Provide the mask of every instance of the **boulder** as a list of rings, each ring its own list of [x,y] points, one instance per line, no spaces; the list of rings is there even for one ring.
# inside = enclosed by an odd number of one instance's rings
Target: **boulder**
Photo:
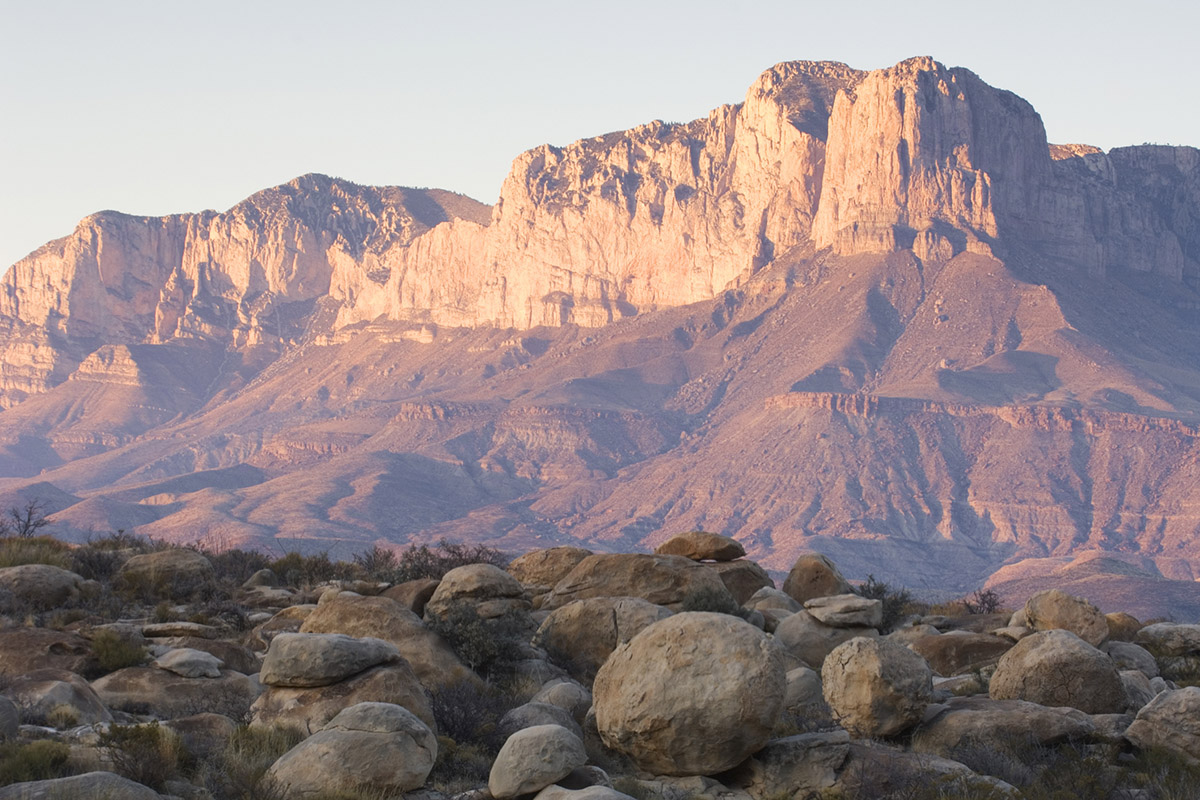
[[[774,588],[774,583],[765,570],[753,561],[742,559],[731,561],[706,563],[708,567],[717,573],[725,587],[739,605],[743,605],[760,590],[764,588]]]
[[[1160,673],[1158,664],[1153,655],[1146,649],[1136,644],[1130,642],[1109,640],[1101,649],[1110,656],[1119,670],[1137,669],[1149,678],[1157,677]]]
[[[768,586],[764,586],[756,591],[743,605],[748,609],[761,611],[772,610],[781,610],[790,613],[795,613],[803,609],[802,604],[783,591]]]
[[[1052,589],[1035,593],[1027,601],[1024,608],[1028,626],[1037,631],[1043,631],[1059,629],[1069,631],[1094,647],[1098,647],[1108,639],[1109,627],[1105,616],[1093,605],[1083,598],[1070,595],[1057,589]]]
[[[201,713],[168,721],[164,725],[179,737],[187,752],[199,758],[208,758],[221,753],[233,735],[238,729],[238,723],[226,716],[214,713]]]
[[[626,644],[619,645],[598,672],[593,690],[596,725],[605,744],[631,757],[644,770],[663,775],[711,775],[735,766],[766,743],[782,709],[787,685],[784,664],[764,633],[736,617],[718,613],[690,612],[675,615],[650,625]]]
[[[801,603],[814,598],[852,593],[852,588],[831,560],[825,556],[814,552],[799,556],[784,582],[783,591],[796,600]]]
[[[149,713],[164,719],[170,719],[205,712],[219,713],[236,719],[245,715],[251,704],[261,691],[261,685],[243,674],[223,669],[219,678],[186,678],[167,671],[151,667],[129,667],[106,675],[92,682],[92,688],[109,709],[138,713]]]
[[[561,546],[552,548],[531,551],[515,559],[507,565],[507,571],[525,586],[552,587],[573,570],[583,560],[594,553],[590,550],[568,546]]]
[[[733,784],[757,798],[794,797],[801,798],[820,796],[822,792],[834,786],[850,752],[850,735],[842,729],[828,732],[810,733],[771,740],[738,769]]]
[[[264,658],[259,679],[266,686],[304,688],[329,685],[381,664],[397,660],[401,657],[395,646],[380,639],[351,637],[343,634],[287,633],[275,636]]]
[[[1127,702],[1126,709],[1134,714],[1151,701],[1156,694],[1150,684],[1150,679],[1139,670],[1121,670],[1119,675],[1126,694]]]
[[[1142,749],[1161,748],[1171,751],[1195,764],[1200,764],[1200,687],[1188,687],[1178,690],[1162,692],[1140,710],[1126,732],[1126,738],[1137,747]]]
[[[210,561],[201,553],[185,548],[170,548],[162,550],[133,556],[122,565],[115,576],[115,584],[130,591],[165,597],[182,602],[189,600],[196,591],[209,587],[214,581],[215,572]]]
[[[267,772],[267,779],[281,788],[287,797],[302,800],[351,790],[366,793],[393,793],[410,791],[422,787],[433,766],[437,751],[436,738],[427,726],[409,711],[399,706],[385,703],[360,703],[342,711],[318,732],[303,741],[276,761]]]
[[[564,728],[581,739],[583,738],[583,731],[570,712],[556,705],[535,701],[531,701],[511,709],[503,715],[497,725],[498,729],[506,735],[511,735],[520,730],[545,725],[556,725]]]
[[[318,607],[314,604],[303,604],[285,608],[277,612],[267,620],[258,624],[248,638],[248,644],[257,650],[265,650],[269,645],[271,639],[279,633],[288,632],[299,632],[304,620]]]
[[[866,740],[855,740],[850,743],[850,752],[833,792],[837,796],[861,798],[879,798],[902,797],[930,788],[936,797],[951,798],[1011,798],[1019,796],[1014,787],[995,777],[977,774],[967,765],[955,760]]]
[[[218,638],[221,634],[221,630],[214,626],[201,623],[186,621],[171,621],[169,622],[146,624],[141,629],[141,633],[147,638],[159,639],[164,638],[186,637],[213,640]]]
[[[35,611],[53,610],[79,595],[84,579],[75,573],[55,566],[43,564],[27,564],[25,565],[0,568],[0,591],[11,592],[16,600]]]
[[[3,695],[14,703],[20,710],[21,719],[30,724],[56,724],[56,715],[66,714],[74,722],[66,722],[67,727],[113,721],[113,717],[87,681],[75,674],[64,670],[45,669],[36,671],[15,680],[4,690]]]
[[[406,661],[400,660],[372,668],[332,685],[312,688],[269,687],[253,702],[251,727],[285,726],[300,730],[307,734],[319,730],[344,709],[363,702],[379,702],[403,706],[419,718],[432,730],[437,730],[428,695]]]
[[[20,724],[20,715],[17,706],[10,700],[6,697],[0,696],[0,741],[10,740],[18,736]]]
[[[211,654],[203,651],[189,648],[175,648],[167,651],[152,662],[152,666],[172,672],[183,677],[192,678],[220,678],[220,671],[224,664],[222,660]]]
[[[554,705],[568,712],[576,722],[582,724],[588,710],[592,704],[592,695],[583,685],[572,679],[559,679],[545,685],[531,698],[530,702]]]
[[[821,703],[824,701],[822,684],[820,674],[808,667],[797,667],[786,671],[787,686],[785,694],[784,708],[790,711]]]
[[[988,634],[961,632],[950,632],[945,634],[922,636],[908,643],[908,647],[925,659],[936,674],[947,677],[959,675],[996,663],[1001,656],[1013,647],[1013,642],[1005,638]]]
[[[458,567],[446,573],[426,605],[424,615],[426,622],[434,617],[447,617],[456,606],[467,604],[482,618],[495,618],[511,613],[528,613],[530,604],[519,581],[497,566],[481,563]]]
[[[1143,625],[1136,617],[1124,612],[1113,612],[1105,615],[1105,619],[1109,629],[1109,641],[1133,642],[1137,633]]]
[[[1148,625],[1140,629],[1134,638],[1135,643],[1142,646],[1157,657],[1176,657],[1192,655],[1200,652],[1200,624],[1184,624],[1165,622]]]
[[[657,547],[654,552],[658,554],[683,556],[694,561],[705,561],[728,562],[745,556],[746,552],[743,546],[731,537],[697,530],[674,535]]]
[[[981,696],[951,698],[923,721],[913,736],[913,750],[954,758],[972,748],[979,747],[1020,752],[1031,743],[1043,747],[1052,747],[1069,742],[1081,742],[1089,740],[1095,732],[1095,724],[1090,716],[1076,709],[1061,707],[1048,707],[1022,700],[994,700]]]
[[[375,637],[393,644],[425,687],[431,691],[466,680],[476,680],[474,673],[460,661],[452,649],[441,637],[429,630],[415,614],[395,601],[384,597],[339,597],[317,608],[304,619],[300,629],[301,633],[340,633],[357,637]]]
[[[595,785],[579,789],[569,789],[556,784],[547,787],[535,795],[533,800],[635,800],[634,798],[609,786]]]
[[[187,649],[209,654],[223,663],[223,668],[249,675],[257,674],[261,667],[259,657],[248,648],[234,642],[218,639],[205,639],[197,637],[185,636],[181,637],[166,637],[157,639],[154,644],[176,649]]]
[[[418,616],[423,616],[426,605],[440,583],[440,579],[428,578],[419,578],[395,585],[382,592],[381,596],[395,601],[411,611]]]
[[[856,627],[879,628],[882,624],[883,611],[881,601],[876,599],[868,599],[852,593],[823,597],[813,598],[803,603],[804,609],[820,622],[828,626],[845,628]]]
[[[68,777],[13,784],[0,788],[0,800],[82,800],[161,800],[162,796],[157,792],[143,785],[110,772],[98,771]]]
[[[1066,706],[1094,714],[1123,712],[1126,706],[1125,691],[1116,667],[1111,658],[1069,631],[1056,629],[1036,633],[1022,640],[1000,658],[990,682],[989,694],[994,699],[1020,699],[1046,706]]]
[[[806,610],[802,610],[779,621],[775,631],[775,638],[795,656],[814,668],[820,668],[828,654],[842,644],[852,639],[862,637],[871,638],[878,637],[878,632],[875,628],[865,627],[831,627],[820,622]]]
[[[96,666],[89,641],[78,634],[41,628],[23,628],[0,629],[0,678],[16,678],[43,668],[60,669],[78,673],[91,672]]]
[[[554,654],[558,661],[566,666],[571,675],[585,684],[591,684],[597,671],[617,646],[630,640],[641,631],[653,623],[671,616],[672,612],[668,609],[635,597],[598,597],[573,602],[552,611],[540,626],[534,640],[537,645]]]
[[[586,764],[588,758],[581,740],[577,735],[559,726],[550,724],[526,728],[515,733],[507,739],[496,757],[489,774],[488,789],[494,800],[506,800],[539,791],[566,777],[573,770]]]
[[[904,647],[882,639],[855,638],[836,647],[825,660],[821,673],[824,696],[838,722],[853,735],[861,737],[878,737],[894,735],[912,726],[921,719],[932,698],[932,673],[925,659]]]
[[[674,611],[680,610],[687,598],[708,595],[733,601],[720,577],[708,567],[680,556],[640,554],[596,554],[583,559],[544,599],[542,608],[554,610],[576,600],[598,597],[639,597],[651,603],[664,606]]]

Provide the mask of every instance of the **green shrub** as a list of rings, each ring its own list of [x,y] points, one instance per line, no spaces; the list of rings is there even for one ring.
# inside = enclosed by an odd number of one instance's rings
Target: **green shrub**
[[[70,570],[72,566],[71,549],[70,545],[48,536],[27,537],[0,537],[0,568],[33,564],[44,564]]]
[[[271,562],[267,565],[281,580],[285,585],[300,588],[307,588],[336,579],[352,579],[357,577],[357,568],[353,563],[335,562],[330,559],[328,552],[322,552],[306,556],[296,552],[292,552]]]
[[[975,591],[970,598],[965,598],[961,601],[967,613],[972,615],[981,614],[991,614],[1001,612],[1003,605],[1000,595],[991,589],[984,590],[980,589]]]
[[[206,766],[208,771],[202,776],[206,786],[214,797],[232,800],[263,800],[282,796],[264,781],[265,773],[276,760],[299,743],[304,737],[304,733],[289,727],[250,728],[243,726],[235,731],[222,751],[214,756]]]
[[[514,664],[525,656],[525,648],[533,634],[528,616],[510,612],[498,617],[485,619],[479,616],[472,604],[465,602],[453,603],[447,612],[440,615],[430,614],[427,620],[428,627],[444,639],[464,663],[480,675],[492,679],[502,679],[511,674]]]
[[[258,552],[234,548],[218,551],[201,550],[212,564],[218,581],[239,587],[254,574],[260,570],[270,566],[271,560],[265,555]]]
[[[99,745],[109,750],[116,773],[156,790],[161,790],[166,782],[177,775],[184,756],[184,749],[178,736],[168,729],[159,726],[157,722],[134,725],[113,725],[99,736]]]
[[[146,648],[127,639],[111,629],[102,629],[95,632],[91,639],[92,650],[99,667],[105,674],[128,667],[137,666],[145,662],[148,656]]]
[[[0,785],[63,777],[70,774],[68,764],[70,749],[66,744],[51,740],[40,740],[28,743],[12,742],[0,744]]]
[[[411,546],[400,555],[395,569],[390,575],[380,578],[396,583],[423,578],[441,579],[449,571],[458,567],[478,563],[491,564],[500,567],[506,566],[510,560],[508,556],[497,549],[482,545],[469,545],[449,542],[443,538],[433,549],[426,545]]]
[[[894,588],[887,583],[876,580],[873,575],[868,575],[867,580],[855,590],[863,598],[881,600],[883,614],[882,631],[886,633],[892,631],[897,624],[909,613],[914,609],[915,603],[914,598],[908,590],[903,588]]]
[[[362,572],[369,579],[385,581],[391,581],[399,566],[399,560],[394,551],[376,545],[371,550],[353,555],[353,562]]]

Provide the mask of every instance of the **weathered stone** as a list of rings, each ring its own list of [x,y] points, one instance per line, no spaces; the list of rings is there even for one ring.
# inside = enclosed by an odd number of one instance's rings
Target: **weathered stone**
[[[395,646],[380,639],[368,638],[359,639],[341,634],[286,633],[275,636],[264,659],[259,679],[266,686],[302,688],[330,685],[378,665],[399,659],[399,653]]]
[[[241,673],[223,670],[219,678],[185,678],[168,671],[149,667],[130,667],[111,673],[92,682],[92,688],[108,708],[136,713],[151,713],[166,719],[188,716],[203,712],[219,713],[235,718],[241,718],[261,691],[259,684]]]
[[[75,776],[13,784],[0,788],[0,800],[79,800],[161,800],[162,796],[150,788],[110,772],[89,772]]]
[[[573,677],[589,685],[599,668],[619,644],[626,642],[652,623],[671,616],[670,610],[635,597],[598,597],[573,602],[552,611],[541,625],[535,638],[535,643],[558,655]]]
[[[197,637],[187,636],[183,637],[164,637],[155,639],[155,644],[174,649],[187,649],[209,654],[223,662],[223,668],[249,675],[258,673],[261,665],[259,657],[248,648],[234,642],[220,639],[204,639]]]
[[[1061,707],[1048,707],[1022,700],[993,700],[983,696],[951,697],[935,714],[922,722],[913,737],[913,749],[949,757],[956,756],[976,746],[991,749],[1003,748],[1019,753],[1031,743],[1049,748],[1067,742],[1086,741],[1094,734],[1095,726],[1091,716],[1076,709]]]
[[[744,789],[756,798],[777,797],[807,797],[833,787],[850,751],[850,736],[845,730],[804,734],[772,740],[748,760],[737,772],[734,785]]]
[[[1127,699],[1126,709],[1134,714],[1152,700],[1156,693],[1151,687],[1149,678],[1139,670],[1121,670],[1119,674]]]
[[[813,598],[804,602],[804,609],[821,623],[833,627],[849,628],[854,627],[864,627],[879,628],[882,624],[882,601],[866,598],[850,593],[834,596]]]
[[[186,637],[204,639],[216,639],[221,635],[221,631],[215,626],[200,623],[185,621],[174,621],[170,622],[146,624],[142,627],[141,632],[146,638],[175,638]]]
[[[196,591],[212,585],[215,574],[211,562],[201,553],[184,548],[169,548],[163,550],[133,556],[120,567],[115,578],[117,584],[137,591],[170,598],[177,601],[188,601]]]
[[[516,732],[506,740],[495,760],[489,774],[488,789],[495,800],[504,800],[539,791],[565,777],[574,769],[584,765],[588,759],[581,740],[577,735],[559,726],[550,724],[526,728]]]
[[[731,595],[739,605],[743,605],[761,589],[774,587],[774,583],[765,570],[754,562],[746,559],[738,559],[733,561],[705,563],[708,567],[716,572]]]
[[[515,559],[507,565],[507,571],[521,583],[529,586],[552,587],[568,574],[584,559],[593,554],[590,550],[568,546],[561,546],[552,548],[531,551]]]
[[[958,761],[927,753],[920,753],[868,740],[853,740],[849,747],[850,753],[833,791],[856,797],[889,797],[901,792],[910,791],[916,786],[934,785],[945,797],[1011,797],[1017,795],[1014,787],[997,778],[976,773],[967,765]]]
[[[60,669],[78,673],[89,671],[96,666],[89,641],[78,634],[41,628],[12,628],[0,631],[0,677],[15,678],[42,669]]]
[[[435,737],[428,727],[409,711],[399,706],[385,703],[359,703],[342,711],[318,732],[306,739],[275,762],[267,772],[267,779],[281,787],[289,798],[313,798],[353,788],[359,791],[389,793],[409,791],[422,787],[436,759],[437,745]]]
[[[1126,732],[1127,739],[1140,749],[1161,748],[1174,752],[1194,764],[1200,763],[1200,687],[1187,687],[1182,689],[1160,693],[1138,712],[1135,719]]]
[[[595,785],[580,789],[570,789],[557,785],[552,785],[547,787],[534,796],[533,800],[635,800],[631,796],[618,791],[609,786]]]
[[[28,564],[17,566],[0,568],[0,589],[10,592],[17,601],[36,611],[50,610],[62,605],[71,599],[79,595],[84,579],[76,573],[51,565],[41,564]]]
[[[1124,688],[1112,659],[1071,632],[1055,629],[1036,633],[1022,640],[1000,658],[990,682],[989,694],[994,699],[1021,699],[1047,706],[1068,706],[1089,713],[1118,713],[1125,710],[1126,700]]]
[[[543,702],[531,701],[511,709],[502,716],[497,725],[498,729],[503,733],[510,735],[523,729],[546,725],[555,725],[565,728],[582,740],[583,731],[570,712],[556,705]]]
[[[795,667],[786,673],[787,685],[784,704],[785,710],[792,710],[824,702],[822,683],[820,674],[808,667]]]
[[[1159,667],[1153,655],[1143,647],[1129,642],[1109,640],[1101,649],[1110,656],[1119,670],[1126,670],[1135,669],[1141,671],[1148,678],[1153,678],[1159,675]]]
[[[1013,647],[1013,641],[994,635],[959,632],[950,633],[920,637],[909,643],[908,647],[924,658],[937,674],[948,677],[958,675],[996,663],[1001,656]]]
[[[215,678],[220,677],[220,670],[225,665],[223,661],[210,653],[189,648],[180,648],[167,651],[152,662],[152,666],[167,670],[187,678]]]
[[[427,620],[432,616],[446,616],[455,604],[467,602],[476,607],[479,614],[484,617],[499,616],[507,608],[520,609],[529,607],[525,602],[500,604],[496,612],[488,613],[477,608],[486,601],[507,600],[522,600],[525,591],[518,581],[504,570],[494,565],[481,563],[468,565],[453,569],[446,573],[426,605],[424,615]]]
[[[697,530],[674,535],[665,541],[654,550],[655,554],[683,556],[695,561],[705,561],[728,562],[745,556],[746,552],[742,544],[727,536]]]
[[[1172,656],[1185,656],[1200,653],[1200,624],[1184,624],[1164,622],[1146,626],[1140,629],[1134,639],[1135,643],[1145,648],[1157,657]]]
[[[775,638],[797,657],[814,668],[820,668],[828,654],[841,644],[854,638],[865,637],[869,638],[878,637],[878,631],[874,628],[851,628],[826,626],[806,611],[802,610],[783,619],[777,626],[775,632]]]
[[[423,616],[426,605],[438,587],[440,580],[432,578],[419,578],[395,585],[382,592],[381,596],[395,601],[411,611],[418,616]]]
[[[477,677],[461,662],[446,642],[427,628],[415,614],[395,601],[382,597],[340,597],[319,607],[306,617],[300,629],[301,633],[340,633],[357,637],[375,637],[394,644],[425,687],[432,690]]]
[[[570,679],[560,679],[545,685],[531,698],[530,702],[554,705],[568,712],[581,725],[592,703],[592,695],[582,684]]]
[[[708,595],[725,598],[732,604],[732,598],[717,574],[706,566],[680,556],[639,554],[596,554],[583,559],[545,598],[542,608],[554,610],[576,600],[600,597],[639,597],[649,602],[679,611],[687,598]]]
[[[18,735],[20,723],[20,716],[18,708],[11,700],[4,696],[0,696],[0,741],[2,741],[14,738]]]
[[[1037,592],[1027,600],[1024,609],[1030,627],[1037,631],[1060,629],[1070,631],[1094,647],[1098,647],[1108,639],[1109,627],[1105,616],[1093,605],[1082,598],[1076,597],[1056,589]]]
[[[912,726],[921,719],[932,698],[932,673],[923,658],[902,646],[880,639],[856,638],[838,646],[825,660],[821,673],[824,697],[842,727],[860,737],[890,736]]]
[[[616,649],[598,673],[593,691],[597,726],[604,743],[632,757],[644,770],[665,775],[711,775],[734,766],[764,745],[782,709],[786,688],[786,670],[764,633],[736,618],[724,614],[692,612],[675,615],[652,625]]]
[[[190,716],[167,721],[165,726],[178,735],[187,752],[199,758],[207,758],[221,753],[233,735],[238,729],[238,723],[226,716],[214,713],[201,713]]]
[[[1105,615],[1105,619],[1109,629],[1109,641],[1132,642],[1143,625],[1136,617],[1124,612],[1113,612]]]
[[[803,609],[802,604],[781,590],[766,586],[758,590],[743,604],[747,609],[763,611],[768,610],[782,610],[793,614]]]
[[[15,680],[4,690],[3,695],[13,702],[20,710],[22,719],[27,723],[42,724],[54,724],[54,715],[66,713],[74,720],[70,726],[113,721],[111,714],[86,680],[68,671],[53,669],[43,669],[31,673]]]
[[[826,556],[815,553],[809,553],[800,556],[795,562],[784,583],[783,591],[796,600],[801,603],[814,598],[846,594],[852,592],[851,587],[831,560]]]
[[[284,726],[294,728],[308,734],[322,728],[341,711],[362,702],[380,702],[403,706],[419,718],[432,730],[437,730],[428,695],[406,661],[400,660],[372,668],[334,684],[311,688],[268,687],[254,702],[251,708],[253,727]]]

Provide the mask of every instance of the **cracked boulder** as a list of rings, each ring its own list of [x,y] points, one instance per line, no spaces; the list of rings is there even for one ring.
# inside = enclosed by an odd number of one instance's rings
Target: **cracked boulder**
[[[1067,630],[1048,630],[1025,637],[1000,658],[990,682],[989,693],[992,699],[1019,699],[1050,707],[1066,706],[1092,714],[1119,713],[1125,711],[1127,703],[1126,692],[1115,663],[1110,657]]]

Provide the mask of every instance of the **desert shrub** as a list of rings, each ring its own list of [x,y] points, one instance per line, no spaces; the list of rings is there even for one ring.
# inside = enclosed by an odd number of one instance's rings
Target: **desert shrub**
[[[463,662],[479,674],[490,679],[499,680],[511,674],[514,664],[523,658],[533,632],[530,628],[528,617],[511,612],[494,618],[481,618],[472,604],[465,602],[453,603],[446,613],[428,616],[427,625],[447,642]]]
[[[962,604],[968,614],[991,614],[999,612],[1002,608],[1003,604],[998,593],[991,589],[985,590],[980,589],[974,592],[971,597],[962,599]]]
[[[201,550],[213,566],[217,580],[228,585],[240,586],[253,575],[260,570],[270,566],[271,560],[265,555],[259,552],[235,548],[218,551]]]
[[[123,529],[97,536],[89,536],[84,546],[95,550],[115,552],[123,552],[129,555],[141,554],[164,549],[170,546],[166,543],[127,532]]]
[[[499,726],[500,719],[509,711],[525,702],[526,698],[505,684],[486,684],[473,681],[462,681],[452,685],[439,688],[431,693],[431,706],[439,733],[438,755],[429,780],[430,785],[446,793],[457,793],[486,783],[491,766],[506,738]]]
[[[129,640],[111,629],[102,629],[95,632],[91,639],[92,650],[99,668],[106,674],[123,668],[140,665],[146,661],[148,653],[145,647]]]
[[[399,560],[394,551],[375,545],[372,549],[353,556],[353,563],[361,570],[365,577],[376,580],[391,580],[399,566]]]
[[[48,725],[58,730],[63,730],[75,727],[79,724],[79,718],[77,709],[68,704],[59,704],[52,708],[45,718]]]
[[[916,604],[912,595],[907,589],[900,587],[893,587],[889,584],[878,580],[872,575],[868,575],[866,581],[856,589],[856,593],[865,598],[881,600],[883,614],[882,631],[886,633],[894,629],[897,624],[908,614],[912,612]]]
[[[100,581],[109,581],[115,574],[126,559],[126,555],[117,550],[94,547],[89,544],[85,544],[75,549],[71,554],[71,570],[85,578]]]
[[[19,538],[32,538],[37,536],[37,532],[50,524],[47,516],[45,503],[39,499],[29,500],[23,507],[12,506],[6,515],[0,516],[0,536],[6,537],[11,536]]]
[[[0,539],[0,568],[33,564],[44,564],[66,569],[72,569],[71,546],[49,536],[23,537],[9,536]]]
[[[265,773],[276,760],[299,743],[305,735],[294,728],[280,727],[250,728],[243,726],[235,731],[222,751],[214,756],[208,764],[200,765],[201,779],[214,797],[232,800],[263,800],[280,796],[264,780]]]
[[[70,749],[66,744],[51,740],[40,740],[26,743],[12,742],[0,744],[0,785],[63,777],[71,773],[68,764]]]
[[[437,791],[447,795],[453,795],[472,790],[486,784],[496,755],[478,744],[472,743],[461,744],[447,735],[439,735],[438,740],[438,749],[437,758],[428,779],[428,784]]]
[[[510,560],[508,556],[497,549],[482,545],[469,545],[449,542],[443,539],[433,549],[426,545],[412,546],[399,555],[395,570],[389,576],[379,576],[383,579],[396,583],[423,578],[441,579],[449,570],[462,566],[478,563],[491,564],[500,567],[506,566]]]
[[[328,552],[322,552],[306,556],[296,552],[292,552],[271,562],[267,565],[281,580],[286,585],[298,588],[309,588],[318,584],[337,579],[351,579],[357,577],[357,567],[352,563],[331,561]]]
[[[155,722],[135,725],[114,725],[100,735],[98,745],[109,750],[116,773],[156,790],[161,790],[165,782],[177,775],[185,754],[181,741],[175,733]]]

